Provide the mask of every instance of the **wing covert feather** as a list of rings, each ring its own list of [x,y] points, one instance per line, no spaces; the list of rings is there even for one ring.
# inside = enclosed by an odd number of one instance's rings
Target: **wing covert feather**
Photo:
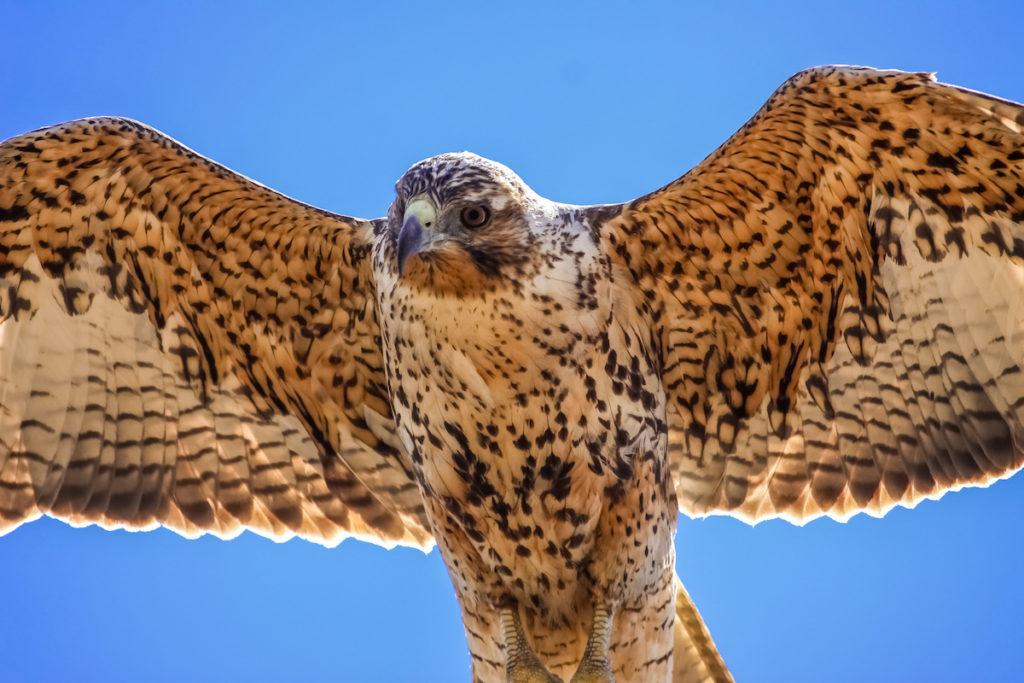
[[[127,119],[99,118],[71,122],[19,136],[0,144],[0,531],[45,513],[77,523],[129,528],[165,525],[189,536],[210,532],[229,537],[247,528],[280,540],[295,535],[329,545],[353,535],[386,544],[429,544],[422,504],[403,454],[394,448],[368,258],[373,225],[303,205],[219,166],[152,129]]]
[[[646,295],[662,345],[671,463],[681,510],[694,515],[725,513],[753,521],[777,516],[800,522],[825,514],[842,520],[861,510],[875,515],[968,485],[984,485],[1014,473],[1024,461],[1024,108],[1016,104],[935,82],[930,75],[847,67],[819,67],[794,75],[735,136],[682,178],[625,206],[601,228],[607,253],[626,268]]]

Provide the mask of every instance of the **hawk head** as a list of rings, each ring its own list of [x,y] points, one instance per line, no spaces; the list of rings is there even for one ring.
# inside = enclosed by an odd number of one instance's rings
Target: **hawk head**
[[[504,166],[469,152],[440,155],[417,163],[406,172],[396,185],[397,196],[388,213],[388,231],[392,240],[398,273],[405,284],[445,290],[479,286],[492,289],[505,280],[521,275],[531,262],[536,250],[537,238],[532,231],[541,223],[535,219],[550,212],[550,204],[538,196],[514,173]]]

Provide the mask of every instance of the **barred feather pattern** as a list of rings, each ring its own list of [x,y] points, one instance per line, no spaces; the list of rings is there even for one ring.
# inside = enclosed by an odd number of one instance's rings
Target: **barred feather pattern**
[[[45,512],[77,524],[98,523],[107,527],[146,528],[162,524],[191,537],[207,531],[228,538],[247,528],[279,540],[296,535],[330,546],[351,535],[387,544],[429,544],[420,497],[389,428],[390,410],[383,385],[374,301],[365,264],[371,224],[323,212],[289,199],[206,160],[152,129],[124,119],[90,119],[46,129],[5,142],[0,151],[0,527],[6,531]]]
[[[1024,110],[1018,105],[932,81],[929,75],[829,66],[802,72],[786,83],[738,133],[685,177],[627,206],[608,231],[610,248],[657,304],[665,358],[663,378],[670,397],[670,457],[682,511],[695,515],[729,514],[753,521],[780,516],[799,524],[824,514],[841,520],[861,511],[875,515],[968,485],[984,485],[1017,472],[1024,460],[1024,379],[1022,373],[1024,254]]]
[[[714,643],[702,618],[692,600],[679,579],[675,580],[675,593],[676,611],[674,623],[674,641],[672,669],[672,683],[734,683],[733,679]]]

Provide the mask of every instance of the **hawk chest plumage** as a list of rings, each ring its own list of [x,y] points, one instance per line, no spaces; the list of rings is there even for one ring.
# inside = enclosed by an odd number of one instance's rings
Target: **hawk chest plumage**
[[[594,589],[616,599],[639,603],[646,587],[661,580],[672,559],[671,542],[676,506],[666,464],[666,432],[657,346],[640,315],[642,305],[633,293],[617,288],[611,263],[600,254],[593,232],[568,211],[549,213],[535,229],[529,267],[480,289],[437,291],[426,278],[398,276],[392,242],[379,240],[375,261],[382,343],[399,435],[411,456],[433,528],[462,601],[478,606],[512,600],[529,607],[539,630],[577,623],[590,606]],[[658,483],[638,506],[632,497],[638,477]]]

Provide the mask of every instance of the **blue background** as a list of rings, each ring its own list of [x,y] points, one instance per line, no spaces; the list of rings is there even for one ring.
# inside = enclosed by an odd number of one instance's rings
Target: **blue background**
[[[382,215],[392,198],[392,184],[413,161],[442,152],[468,149],[508,164],[545,197],[573,203],[619,202],[646,193],[684,172],[728,137],[792,72],[817,63],[848,63],[938,72],[942,80],[1024,101],[1021,43],[1024,13],[1018,3],[935,3],[895,7],[889,2],[664,5],[424,3],[381,5],[234,3],[0,3],[0,137],[94,113],[127,115],[155,126],[207,156],[292,196],[335,211],[366,217]],[[352,541],[330,551],[298,540],[279,545],[247,533],[234,541],[187,541],[165,531],[140,534],[71,528],[47,518],[0,539],[0,681],[468,681],[469,661],[456,605],[440,557],[403,549],[389,551]],[[1024,549],[1024,476],[875,519],[860,516],[844,526],[825,519],[800,529],[777,521],[752,528],[730,519],[681,520],[678,535],[679,569],[737,681],[1008,681],[1024,672],[1022,556]]]

